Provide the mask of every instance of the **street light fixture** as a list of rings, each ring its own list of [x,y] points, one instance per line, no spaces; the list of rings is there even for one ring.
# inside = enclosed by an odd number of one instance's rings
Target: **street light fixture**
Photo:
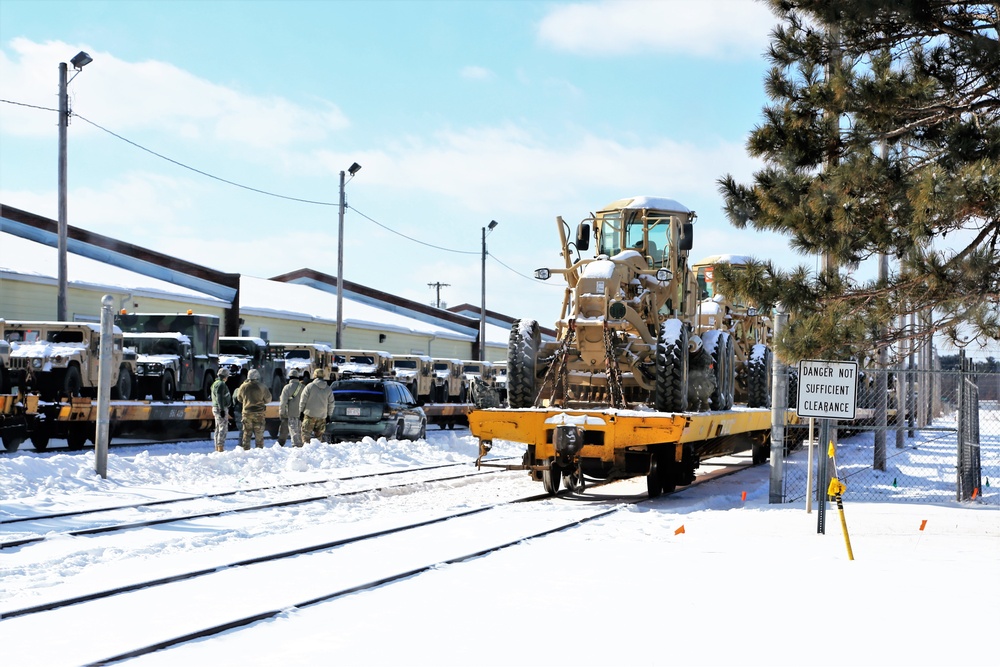
[[[343,311],[343,256],[344,234],[344,217],[346,205],[345,192],[345,171],[340,171],[340,175],[338,242],[337,273],[337,298],[336,302],[337,314],[335,345],[336,349],[342,349]],[[355,161],[347,170],[352,178],[362,167]]]
[[[482,257],[481,290],[481,306],[480,319],[479,342],[479,361],[485,361],[486,335],[486,258],[487,254],[486,237],[499,223],[495,220],[491,220],[488,226],[482,228]]]
[[[59,64],[59,125],[58,164],[58,222],[57,267],[58,290],[57,297],[57,321],[67,321],[67,238],[68,234],[67,211],[67,131],[69,117],[67,63],[63,62]],[[81,51],[70,60],[77,72],[94,60],[85,52]]]

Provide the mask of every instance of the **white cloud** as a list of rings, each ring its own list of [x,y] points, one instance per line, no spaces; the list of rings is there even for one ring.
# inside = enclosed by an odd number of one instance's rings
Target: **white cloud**
[[[759,55],[766,49],[768,36],[777,21],[764,4],[747,0],[603,0],[599,2],[584,2],[554,5],[552,11],[542,19],[538,27],[538,40],[556,50],[585,55],[625,55],[658,52],[721,59],[726,59]]]
[[[324,101],[307,108],[284,99],[251,95],[204,80],[167,63],[155,61],[127,62],[101,51],[59,42],[36,43],[23,38],[11,40],[9,51],[0,51],[0,78],[4,83],[4,97],[16,101],[54,109],[58,107],[58,63],[79,50],[86,50],[94,59],[69,86],[72,110],[117,133],[153,128],[158,132],[188,139],[208,139],[260,149],[277,149],[297,144],[323,140],[332,132],[348,127],[349,121],[335,105]],[[17,136],[49,136],[57,120],[56,116],[6,104],[0,106],[0,131]],[[75,132],[98,131],[84,123],[79,123]]]
[[[537,211],[571,200],[584,200],[594,207],[607,202],[593,201],[590,192],[610,189],[629,194],[696,195],[716,199],[716,179],[721,176],[720,167],[742,178],[752,173],[752,163],[742,145],[717,141],[710,144],[685,143],[662,137],[628,143],[583,132],[572,145],[554,145],[514,125],[439,131],[430,139],[411,137],[398,144],[355,158],[369,168],[365,181],[375,179],[379,187],[416,190],[439,195],[470,211],[496,214]],[[328,155],[329,168],[350,163],[350,157]],[[672,192],[663,193],[665,183]]]
[[[463,78],[473,80],[485,80],[493,77],[493,72],[486,68],[479,66],[465,66],[460,71],[460,76]]]

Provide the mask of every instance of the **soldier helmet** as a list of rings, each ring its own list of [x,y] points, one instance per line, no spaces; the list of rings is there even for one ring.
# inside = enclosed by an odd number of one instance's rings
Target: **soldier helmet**
[[[325,379],[326,373],[324,369],[318,369],[313,373],[314,378],[323,379]]]
[[[222,366],[224,367],[220,367],[218,373],[218,377],[223,378],[227,378],[230,374],[230,369],[227,367]]]
[[[258,369],[251,369],[248,374],[248,379],[252,381],[260,381],[261,375]]]
[[[302,377],[302,371],[298,368],[289,370],[288,374],[289,378],[294,378],[298,379]]]

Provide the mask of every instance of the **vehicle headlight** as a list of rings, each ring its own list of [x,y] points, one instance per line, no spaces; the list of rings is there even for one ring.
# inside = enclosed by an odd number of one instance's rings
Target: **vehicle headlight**
[[[145,367],[143,366],[138,366],[136,369],[136,374],[139,375],[144,375],[145,373]]]
[[[32,368],[36,369],[40,369],[43,365],[44,361],[39,358],[36,358],[32,359],[31,364]]]

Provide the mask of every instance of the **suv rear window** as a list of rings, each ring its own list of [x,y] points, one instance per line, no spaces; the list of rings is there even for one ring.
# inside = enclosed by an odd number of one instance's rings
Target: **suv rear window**
[[[386,402],[385,388],[382,383],[365,383],[346,381],[334,383],[332,390],[335,401],[354,402],[362,401],[377,402]]]

